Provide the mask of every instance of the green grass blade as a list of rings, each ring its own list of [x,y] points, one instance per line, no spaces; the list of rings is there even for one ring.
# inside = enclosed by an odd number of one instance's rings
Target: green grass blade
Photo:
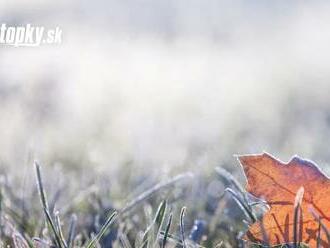
[[[162,201],[158,208],[152,223],[149,226],[145,232],[143,236],[143,240],[141,248],[142,247],[148,247],[151,245],[153,246],[155,241],[159,240],[158,239],[158,236],[165,216],[167,204],[166,200]]]
[[[256,222],[257,219],[249,206],[243,201],[242,200],[237,193],[230,188],[226,188],[225,191],[226,192],[230,193],[230,194],[233,198],[236,201],[243,211],[250,219],[253,223]]]
[[[185,248],[186,248],[185,237],[185,233],[184,220],[186,209],[186,207],[184,207],[181,209],[180,218],[180,231],[182,243],[182,247]]]
[[[44,190],[41,174],[41,172],[40,165],[36,162],[35,161],[35,165],[37,180],[37,184],[40,198],[41,202],[44,212],[47,222],[54,234],[55,238],[55,240],[59,248],[66,247],[62,242],[60,237],[55,227],[54,221],[53,221],[49,212],[49,209],[46,194]]]
[[[165,199],[164,201],[162,201],[158,209],[155,217],[156,231],[156,232],[157,237],[162,226],[165,216],[167,205],[167,203]]]
[[[172,212],[169,217],[169,220],[168,220],[164,234],[163,240],[162,243],[162,248],[165,248],[167,240],[169,233],[170,228],[172,221]]]
[[[57,233],[59,234],[59,239],[60,237],[61,242],[64,246],[65,247],[67,248],[68,247],[64,237],[61,225],[61,222],[58,210],[55,214],[55,221]]]
[[[86,247],[87,248],[95,247],[97,242],[98,242],[109,228],[113,223],[116,219],[117,215],[118,215],[116,211],[110,215],[105,223],[102,227],[100,231],[93,239],[89,241]]]

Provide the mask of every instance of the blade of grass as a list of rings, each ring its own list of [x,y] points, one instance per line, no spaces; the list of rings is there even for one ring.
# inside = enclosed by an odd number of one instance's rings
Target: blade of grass
[[[56,230],[54,222],[51,217],[51,216],[49,212],[49,208],[45,191],[44,190],[43,183],[41,175],[41,171],[40,166],[35,160],[35,165],[37,181],[37,184],[40,198],[43,209],[47,222],[55,236],[55,240],[59,248],[66,247],[65,244],[63,244],[59,235]]]
[[[166,200],[165,200],[161,202],[160,206],[159,206],[155,217],[156,231],[156,236],[158,236],[160,230],[162,226],[165,216],[167,205],[167,204]],[[155,238],[157,239],[157,237]]]
[[[230,194],[238,204],[246,215],[246,216],[250,218],[250,219],[253,223],[256,222],[257,219],[254,214],[251,210],[241,199],[237,193],[230,188],[226,188],[225,191],[226,192],[230,193]]]
[[[178,182],[184,179],[190,178],[193,176],[192,173],[184,173],[186,174],[182,174],[178,175],[171,179],[161,183],[156,184],[155,186],[147,190],[137,197],[127,204],[119,213],[121,216],[125,214],[130,211],[130,210],[144,201],[156,193],[165,188],[171,187],[172,186]]]
[[[169,232],[172,221],[172,215],[173,217],[172,212],[169,216],[169,220],[168,220],[164,234],[163,240],[162,243],[162,248],[165,248],[167,240],[167,239]]]
[[[328,229],[324,223],[323,225],[323,223],[320,216],[317,213],[315,209],[311,206],[309,207],[309,211],[313,216],[315,220],[317,220],[320,224],[322,229],[325,233],[327,238],[328,243],[330,243],[330,233]]]
[[[57,210],[55,213],[55,222],[57,230],[58,233],[62,243],[65,247],[67,247],[67,243],[66,242],[62,231],[61,222],[60,218],[59,213]]]
[[[118,215],[116,211],[110,215],[105,223],[101,228],[101,229],[97,235],[89,241],[86,247],[87,248],[95,247],[97,242],[98,242],[109,228],[114,222],[115,220]]]
[[[55,238],[55,240],[58,246],[61,248],[64,247],[61,245],[63,245],[60,237],[58,233],[57,232],[55,225],[50,214],[47,210],[44,209],[45,216],[48,224],[49,225],[51,230],[53,231]]]
[[[165,200],[163,201],[162,201],[158,208],[154,218],[152,222],[148,227],[143,236],[142,243],[141,247],[149,247],[150,245],[154,246],[154,242],[158,239],[158,235],[163,222],[166,210],[167,204],[166,200]]]
[[[244,200],[245,204],[243,205],[246,205],[250,212],[252,212],[252,207],[249,203],[246,192],[241,185],[231,173],[223,168],[219,167],[216,167],[215,169],[219,177],[226,182],[227,182],[228,185],[232,185],[237,190]]]
[[[215,170],[219,177],[223,180],[227,182],[227,184],[232,185],[237,189],[240,193],[245,194],[245,191],[241,185],[231,173],[223,168],[219,167],[216,167]]]
[[[77,217],[74,213],[71,217],[69,231],[68,237],[67,241],[68,247],[69,248],[73,247],[73,245],[75,234],[76,225],[77,219]]]
[[[300,241],[301,243],[299,232],[299,220],[302,213],[301,212],[301,204],[303,199],[304,193],[304,188],[302,187],[300,187],[296,194],[294,206],[294,224],[293,228],[294,240],[294,248],[298,248]]]
[[[186,248],[185,237],[184,219],[186,210],[186,207],[184,207],[181,209],[180,218],[180,230],[182,243],[182,247],[185,248]]]

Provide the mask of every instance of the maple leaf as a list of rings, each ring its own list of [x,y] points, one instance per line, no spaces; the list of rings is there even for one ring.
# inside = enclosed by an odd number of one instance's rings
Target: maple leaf
[[[318,243],[322,247],[330,247],[325,228],[330,229],[330,179],[319,169],[317,165],[310,161],[301,159],[296,156],[292,158],[290,162],[284,163],[278,160],[266,153],[258,155],[246,155],[238,157],[247,178],[247,191],[256,197],[264,199],[268,204],[270,208],[261,219],[250,226],[244,238],[251,241],[259,243],[268,243],[268,245],[288,244],[294,242],[298,235],[299,240],[307,244],[312,248],[317,247]],[[296,195],[300,188],[305,192],[301,195],[300,212],[300,217],[298,221],[299,233],[294,234],[294,226],[298,224],[294,217],[295,201]]]

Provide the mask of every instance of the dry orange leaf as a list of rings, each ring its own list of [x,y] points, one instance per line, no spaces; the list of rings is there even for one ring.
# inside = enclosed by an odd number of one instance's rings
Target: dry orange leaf
[[[249,155],[239,156],[238,158],[244,170],[248,182],[247,187],[247,191],[256,197],[264,199],[269,204],[270,208],[265,214],[261,220],[251,225],[244,238],[253,242],[264,243],[271,245],[276,245],[286,243],[291,243],[295,241],[303,241],[311,247],[317,247],[317,240],[319,240],[320,247],[330,247],[330,245],[326,234],[325,227],[330,231],[330,179],[324,174],[320,170],[317,165],[310,161],[294,157],[289,163],[284,163],[278,160],[266,153],[259,155]],[[294,206],[297,193],[300,189],[301,198],[301,208],[299,221],[294,221]],[[297,223],[298,229],[296,235],[294,235],[294,223]],[[321,232],[319,232],[319,218],[321,221]],[[302,195],[301,189],[304,190]]]

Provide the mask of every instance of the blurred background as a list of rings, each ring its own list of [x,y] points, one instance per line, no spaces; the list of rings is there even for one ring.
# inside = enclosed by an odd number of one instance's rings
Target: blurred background
[[[329,84],[330,4],[326,1],[301,1],[297,2],[279,1],[231,1],[212,0],[207,2],[198,0],[166,1],[138,0],[107,1],[13,1],[1,2],[0,19],[8,25],[42,25],[48,28],[60,27],[63,31],[62,45],[46,45],[35,48],[0,47],[0,150],[1,166],[24,165],[29,157],[35,158],[48,166],[58,162],[70,167],[92,166],[94,170],[117,170],[124,163],[132,163],[137,171],[147,167],[158,172],[183,165],[189,169],[214,166],[228,161],[237,164],[233,154],[269,152],[286,161],[295,154],[315,160],[325,167],[330,161],[329,145],[330,111]]]

